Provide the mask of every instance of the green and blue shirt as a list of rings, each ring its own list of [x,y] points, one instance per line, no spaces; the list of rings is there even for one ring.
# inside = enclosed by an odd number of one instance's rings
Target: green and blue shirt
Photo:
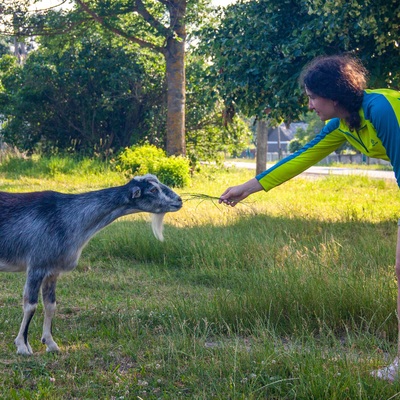
[[[336,118],[329,121],[317,136],[300,150],[283,159],[270,168],[255,177],[263,187],[267,191],[281,184],[306,170],[317,163],[340,147],[346,141],[350,142],[360,152],[368,156],[389,161],[393,167],[397,182],[400,188],[400,92],[389,89],[365,90],[363,102],[360,112],[361,120],[361,128],[352,132],[344,120]]]

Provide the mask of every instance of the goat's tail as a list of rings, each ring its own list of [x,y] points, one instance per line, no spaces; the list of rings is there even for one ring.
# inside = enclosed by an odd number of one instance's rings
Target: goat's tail
[[[162,213],[158,214],[153,214],[152,217],[152,230],[154,235],[158,240],[162,241],[164,240],[163,233],[163,221],[165,214],[166,213]]]

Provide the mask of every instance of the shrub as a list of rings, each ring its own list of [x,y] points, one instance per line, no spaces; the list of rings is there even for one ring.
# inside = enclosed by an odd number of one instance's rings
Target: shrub
[[[154,174],[157,167],[156,165],[161,160],[167,157],[164,151],[152,145],[146,145],[141,147],[137,146],[133,146],[129,148],[125,148],[119,155],[117,161],[117,168],[118,170],[138,175],[142,175],[148,173],[152,173]]]
[[[156,175],[161,182],[169,186],[182,187],[190,183],[190,173],[189,160],[183,157],[168,157],[164,151],[152,145],[145,145],[143,146],[133,146],[124,150],[118,155],[116,163],[116,169],[128,173],[126,174],[143,175],[149,173]]]
[[[158,166],[157,172],[155,174],[159,177],[160,181],[169,186],[181,187],[185,187],[190,183],[189,160],[183,157],[170,157],[164,159]]]

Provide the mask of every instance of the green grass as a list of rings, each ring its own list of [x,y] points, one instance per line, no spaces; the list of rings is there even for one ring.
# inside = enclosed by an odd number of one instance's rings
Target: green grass
[[[21,320],[21,302],[24,274],[0,273],[0,399],[357,399],[394,399],[400,397],[400,381],[392,384],[372,378],[369,371],[391,362],[397,351],[396,284],[394,272],[397,220],[400,215],[400,193],[394,182],[357,177],[326,177],[312,180],[297,178],[269,192],[256,194],[234,208],[220,206],[215,201],[192,197],[189,193],[219,196],[225,188],[251,178],[252,171],[240,170],[221,171],[206,169],[202,175],[195,176],[191,187],[180,190],[185,202],[182,211],[166,215],[164,243],[158,242],[152,236],[147,214],[122,218],[96,235],[84,250],[78,268],[60,278],[58,286],[58,305],[53,334],[61,349],[61,354],[47,354],[40,341],[42,318],[41,304],[31,324],[30,339],[34,352],[32,357],[16,356],[13,342]],[[81,174],[68,169],[38,176],[36,169],[15,174],[0,168],[0,188],[11,192],[48,189],[75,192],[125,183],[126,179],[109,169],[89,169]]]

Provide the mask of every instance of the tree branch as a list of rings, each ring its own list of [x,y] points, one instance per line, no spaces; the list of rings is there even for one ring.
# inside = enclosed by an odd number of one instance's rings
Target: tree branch
[[[105,21],[105,19],[89,8],[85,2],[81,0],[74,0],[81,8],[85,12],[91,16],[94,20],[107,29],[116,34],[123,37],[131,42],[135,43],[142,47],[151,49],[158,52],[164,54],[165,51],[164,48],[160,47],[136,37],[132,36],[120,29],[111,25]]]
[[[162,24],[151,15],[148,11],[142,0],[134,0],[135,4],[133,11],[135,11],[140,15],[141,15],[146,22],[154,28],[166,38],[174,34],[173,33],[173,32]],[[167,6],[169,4],[168,3],[160,1],[163,4]]]

